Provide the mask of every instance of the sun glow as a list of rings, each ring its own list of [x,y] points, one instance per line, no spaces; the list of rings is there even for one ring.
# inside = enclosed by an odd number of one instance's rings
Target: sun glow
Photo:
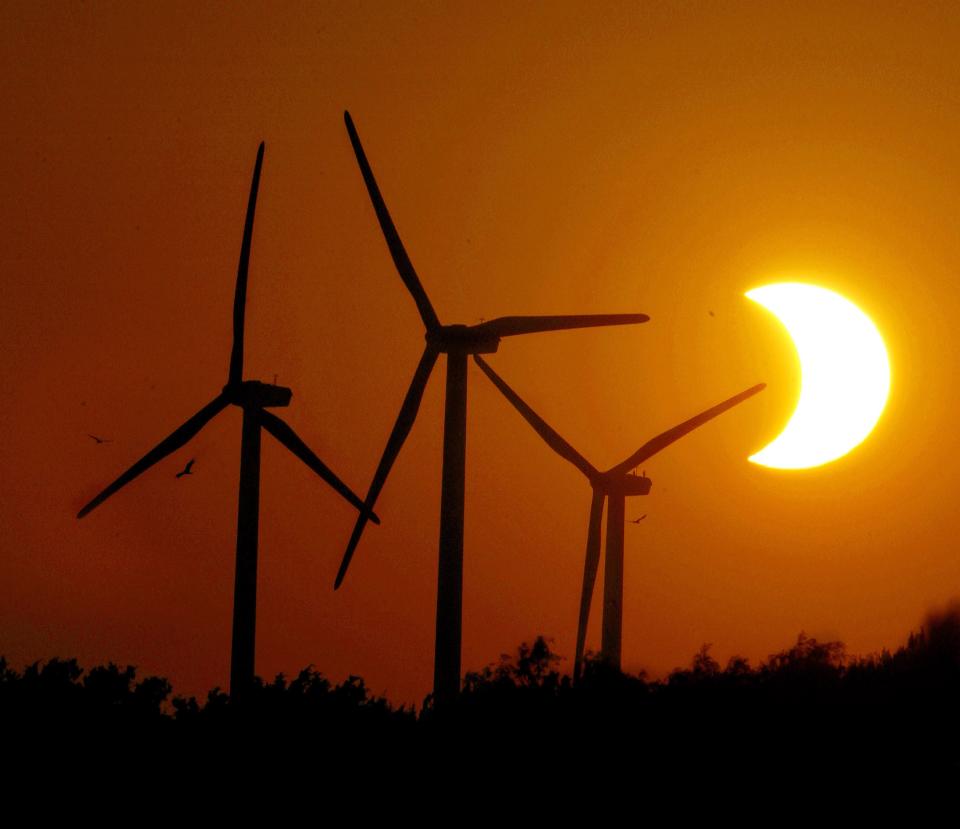
[[[874,428],[886,404],[890,386],[890,367],[883,339],[873,322],[850,301],[827,289],[804,283],[777,283],[747,291],[746,296],[772,312],[788,330],[797,350],[801,366],[801,392],[795,411],[782,433],[763,449],[749,458],[751,462],[770,467],[792,469],[815,467],[842,457],[862,442]]]

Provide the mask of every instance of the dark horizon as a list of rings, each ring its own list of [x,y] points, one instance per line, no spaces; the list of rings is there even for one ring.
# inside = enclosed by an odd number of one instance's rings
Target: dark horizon
[[[714,642],[703,642],[687,662],[658,675],[642,669],[633,672],[614,669],[599,650],[585,651],[586,677],[580,681],[605,683],[614,677],[658,687],[685,682],[689,674],[699,678],[724,675],[738,677],[757,676],[805,665],[814,670],[827,667],[840,673],[851,670],[888,669],[895,660],[922,655],[928,675],[924,677],[925,686],[945,690],[952,682],[960,682],[960,596],[940,607],[930,609],[916,627],[910,628],[895,646],[864,654],[851,653],[842,639],[820,640],[802,630],[782,648],[754,661],[734,650],[722,664],[713,654]],[[573,656],[556,651],[554,636],[538,634],[480,667],[466,667],[463,677],[464,692],[477,685],[506,678],[520,685],[533,680],[523,672],[533,670],[539,682],[548,673],[571,688],[577,687]],[[174,699],[199,701],[202,707],[204,696],[215,705],[222,705],[229,695],[227,687],[214,686],[198,694],[194,692],[180,693],[163,675],[146,674],[135,665],[110,661],[84,669],[73,656],[49,656],[26,661],[18,673],[42,674],[49,665],[57,682],[74,671],[74,683],[94,671],[107,671],[149,684],[161,683],[167,687],[165,714],[174,715],[177,706],[170,707]],[[356,671],[339,678],[328,675],[317,661],[293,671],[281,671],[272,678],[256,674],[256,685],[262,691],[269,686],[290,685],[298,676],[344,688],[360,683],[372,702],[383,703],[398,711],[422,711],[434,704],[432,691],[418,702],[391,700],[387,692],[375,692]],[[18,672],[4,654],[0,654],[0,671]],[[920,693],[921,686],[911,687],[909,677],[900,689]],[[940,685],[929,686],[931,678]]]
[[[455,749],[458,774],[477,768],[502,770],[521,757],[529,773],[563,768],[565,774],[603,773],[609,760],[622,764],[636,780],[671,779],[783,784],[785,773],[839,781],[951,783],[955,780],[960,723],[956,703],[960,688],[960,603],[935,612],[893,652],[850,658],[842,643],[798,635],[796,642],[754,667],[739,658],[720,666],[705,643],[685,666],[660,681],[613,672],[604,660],[588,660],[579,683],[557,671],[560,658],[542,636],[524,643],[481,671],[468,672],[457,703],[439,707],[433,698],[414,708],[393,705],[355,675],[335,684],[313,665],[291,676],[256,681],[239,703],[217,688],[200,700],[173,695],[167,681],[112,664],[83,670],[74,660],[53,660],[15,673],[0,656],[0,722],[14,751],[100,748],[114,735],[123,741],[125,758],[144,750],[151,762],[202,749],[208,758],[235,751],[235,745],[285,751],[283,756],[316,770],[333,757],[339,766],[359,752],[369,762],[371,748],[390,748],[364,771],[364,781],[395,777],[399,771],[386,759],[399,749],[410,760],[424,750]]]

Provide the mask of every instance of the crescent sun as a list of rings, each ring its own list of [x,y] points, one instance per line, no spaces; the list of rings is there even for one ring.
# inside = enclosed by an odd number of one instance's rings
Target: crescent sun
[[[745,295],[773,313],[788,331],[797,350],[801,367],[801,390],[796,409],[781,434],[748,460],[764,466],[786,469],[798,469],[819,466],[845,455],[862,442],[874,428],[886,404],[890,387],[890,370],[887,351],[880,333],[868,316],[849,300],[830,290],[804,283],[776,283],[751,290]]]

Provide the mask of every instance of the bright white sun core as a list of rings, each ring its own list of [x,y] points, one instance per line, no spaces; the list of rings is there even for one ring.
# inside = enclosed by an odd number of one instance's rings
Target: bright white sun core
[[[874,428],[886,404],[890,387],[890,369],[886,348],[877,327],[856,305],[833,291],[809,284],[789,282],[766,285],[747,292],[746,296],[773,313],[789,332],[797,351],[801,368],[801,387],[799,400],[793,415],[780,435],[764,448],[749,458],[752,462],[769,467],[795,469],[819,466],[845,455],[862,442]]]

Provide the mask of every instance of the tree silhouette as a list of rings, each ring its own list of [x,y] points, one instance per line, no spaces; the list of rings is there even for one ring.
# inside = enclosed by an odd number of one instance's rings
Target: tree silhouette
[[[419,714],[374,695],[357,675],[336,684],[310,665],[291,679],[280,673],[271,682],[256,678],[246,704],[238,707],[217,687],[201,702],[193,697],[171,697],[170,683],[161,677],[137,678],[136,668],[108,663],[85,672],[73,658],[34,662],[19,673],[0,657],[0,724],[7,739],[77,748],[102,744],[106,733],[156,747],[160,736],[181,746],[231,746],[250,738],[277,751],[354,753],[376,741],[413,748],[424,742],[447,741],[480,757],[482,745],[495,757],[527,757],[532,762],[562,756],[578,761],[628,749],[632,773],[650,775],[672,767],[692,776],[781,775],[815,767],[823,773],[930,777],[956,767],[955,748],[960,736],[960,605],[930,614],[900,649],[849,658],[842,642],[818,640],[801,632],[794,643],[752,668],[745,658],[734,655],[722,669],[705,642],[683,667],[658,680],[620,672],[589,654],[580,680],[574,684],[550,638],[539,636],[480,670],[467,673],[457,706],[437,712],[428,700]]]

